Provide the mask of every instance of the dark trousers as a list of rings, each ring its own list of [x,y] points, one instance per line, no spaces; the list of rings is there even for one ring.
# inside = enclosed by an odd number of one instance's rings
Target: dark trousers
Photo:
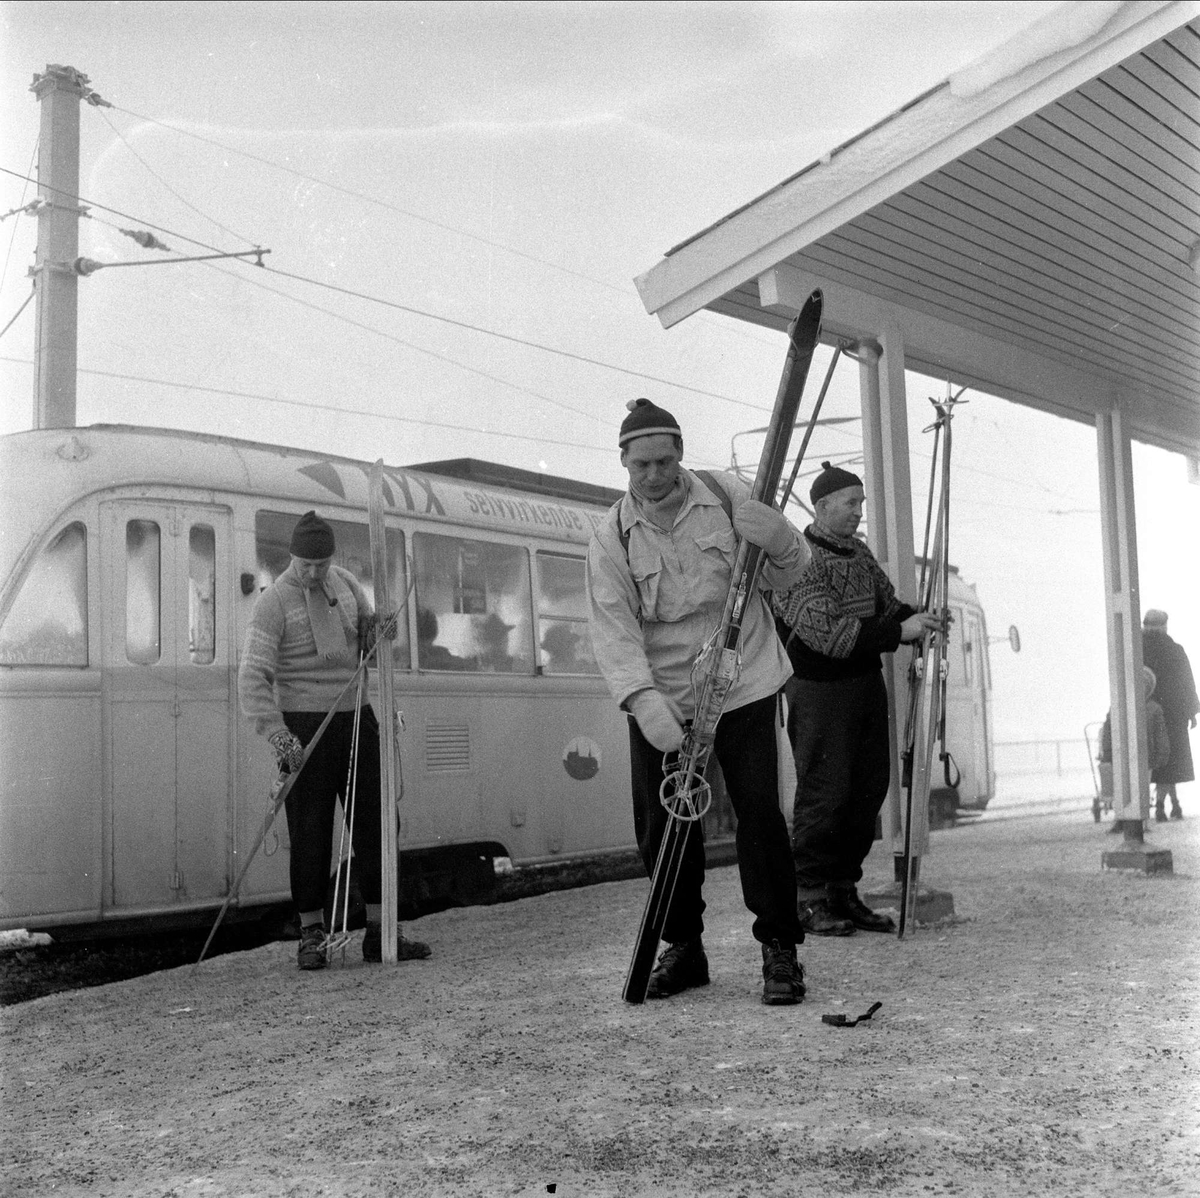
[[[890,741],[885,683],[880,672],[863,677],[824,682],[795,679],[788,687],[793,696],[787,722],[796,760],[797,778],[792,841],[798,895],[802,903],[834,889],[855,887],[862,876],[862,865],[872,846],[876,821],[888,791],[890,772]]]
[[[290,881],[293,901],[300,912],[324,909],[330,873],[335,811],[339,796],[347,791],[354,711],[336,713],[284,802],[290,839]],[[372,708],[365,704],[361,710],[355,789],[355,811],[353,829],[353,870],[365,903],[379,903],[381,894],[381,824],[379,756],[379,727]],[[286,726],[306,745],[325,717],[320,713],[284,712]]]
[[[744,902],[754,915],[753,936],[763,944],[776,939],[786,945],[801,943],[804,937],[797,918],[794,874],[790,858],[786,822],[779,807],[775,725],[778,696],[770,696],[724,714],[718,724],[714,748],[737,819],[736,845]],[[663,754],[645,740],[633,717],[629,717],[634,828],[647,873],[652,875],[668,817],[660,801]],[[681,871],[661,937],[672,944],[699,937],[703,930],[705,856],[702,829],[697,821],[690,830]]]

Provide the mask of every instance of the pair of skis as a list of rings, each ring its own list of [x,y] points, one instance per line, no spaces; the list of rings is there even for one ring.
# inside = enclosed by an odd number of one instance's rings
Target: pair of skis
[[[918,609],[939,615],[941,623],[914,644],[909,673],[908,704],[901,764],[903,828],[903,849],[900,859],[901,898],[897,934],[900,939],[915,922],[921,852],[928,839],[929,804],[936,745],[941,744],[939,757],[948,775],[949,759],[945,744],[946,692],[948,674],[949,610],[948,604],[951,434],[953,409],[965,388],[941,402],[931,400],[938,417],[926,430],[934,433],[930,483],[918,593]]]
[[[690,837],[701,833],[694,828],[711,804],[711,791],[704,775],[714,743],[717,725],[740,668],[739,640],[747,603],[755,602],[763,555],[760,549],[741,538],[737,546],[729,591],[720,623],[696,659],[692,673],[696,707],[676,760],[671,763],[660,789],[660,800],[668,815],[623,992],[624,1001],[636,1004],[644,1002],[660,939],[673,898]],[[789,348],[751,494],[754,499],[773,506],[820,328],[823,294],[814,290],[789,328]]]
[[[395,708],[393,645],[396,635],[395,621],[383,618],[374,645],[363,657],[304,749],[300,763],[273,793],[271,806],[233,884],[220,909],[196,964],[201,964],[231,904],[236,899],[250,867],[296,781],[332,721],[342,701],[352,687],[361,686],[371,660],[378,656],[377,672],[382,713],[379,723],[382,854],[381,937],[382,962],[395,964],[398,959],[398,822],[397,818],[398,776],[394,743]],[[381,458],[372,466],[369,477],[368,512],[375,610],[379,618],[392,615],[389,581],[390,577],[384,513],[384,464]]]

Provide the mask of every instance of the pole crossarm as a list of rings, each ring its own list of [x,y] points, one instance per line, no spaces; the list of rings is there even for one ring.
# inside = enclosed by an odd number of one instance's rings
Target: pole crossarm
[[[101,269],[115,267],[141,266],[173,264],[224,259],[237,259],[254,258],[256,266],[263,267],[263,256],[270,253],[271,249],[261,248],[244,251],[162,259],[138,260],[115,262],[101,262],[85,257],[77,257],[73,265],[74,272],[81,276],[88,276]]]

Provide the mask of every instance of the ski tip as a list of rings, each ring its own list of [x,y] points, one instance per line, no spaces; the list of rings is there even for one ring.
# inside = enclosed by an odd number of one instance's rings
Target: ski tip
[[[790,324],[788,329],[789,337],[795,342],[803,343],[814,342],[819,335],[823,309],[823,293],[819,288],[813,290],[804,303],[800,311]]]

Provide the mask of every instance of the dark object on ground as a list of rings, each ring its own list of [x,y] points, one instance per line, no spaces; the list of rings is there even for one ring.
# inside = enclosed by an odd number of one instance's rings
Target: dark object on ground
[[[882,1003],[877,1001],[862,1015],[854,1019],[850,1019],[843,1013],[824,1014],[821,1016],[822,1022],[834,1027],[850,1027],[864,1021],[870,1020],[875,1012],[882,1007]]]

